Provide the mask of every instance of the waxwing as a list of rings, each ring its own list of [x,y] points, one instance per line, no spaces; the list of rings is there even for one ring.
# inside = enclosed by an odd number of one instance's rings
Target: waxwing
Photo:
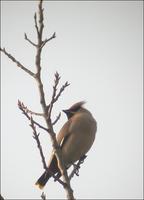
[[[75,104],[68,109],[63,111],[67,116],[68,120],[63,126],[57,136],[57,141],[61,148],[63,159],[66,169],[67,169],[78,160],[88,152],[92,145],[95,139],[95,136],[97,128],[97,124],[91,113],[86,109],[82,106],[85,102],[82,101]],[[59,177],[61,176],[60,170],[59,170],[57,161],[56,157],[54,153],[53,152],[49,161],[48,166],[49,170],[54,174]],[[45,171],[39,179],[37,180],[36,185],[41,189],[43,188],[51,176],[51,174],[50,173]]]

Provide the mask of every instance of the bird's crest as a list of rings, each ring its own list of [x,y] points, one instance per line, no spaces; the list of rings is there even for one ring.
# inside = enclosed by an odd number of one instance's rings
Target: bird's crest
[[[69,109],[70,110],[77,110],[81,108],[86,102],[85,101],[81,101],[81,102],[76,103],[72,105]]]

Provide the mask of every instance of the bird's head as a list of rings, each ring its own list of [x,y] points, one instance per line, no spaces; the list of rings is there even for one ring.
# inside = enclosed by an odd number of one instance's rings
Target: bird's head
[[[85,101],[81,101],[81,102],[76,103],[69,108],[70,109],[63,110],[63,111],[67,116],[69,120],[74,114],[75,114],[80,111],[83,107],[82,107],[85,103]]]

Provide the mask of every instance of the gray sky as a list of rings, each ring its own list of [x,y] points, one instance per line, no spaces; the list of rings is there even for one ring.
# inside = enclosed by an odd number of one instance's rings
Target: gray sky
[[[86,108],[90,110],[97,121],[98,125],[98,130],[96,140],[84,164],[81,168],[79,177],[74,177],[72,181],[72,186],[74,190],[74,194],[77,199],[82,198],[105,199],[103,198],[118,199],[142,199],[143,178],[143,156],[142,147],[143,143],[142,126],[142,45],[142,1],[71,1],[67,2],[63,1],[48,2],[44,2],[45,13],[45,26],[44,37],[50,37],[55,31],[57,37],[44,48],[42,64],[43,64],[43,78],[48,101],[51,96],[54,74],[57,70],[62,77],[61,84],[68,80],[71,84],[63,94],[56,105],[53,114],[54,117],[63,109],[67,108],[77,101],[83,100],[87,101]],[[1,192],[6,199],[38,199],[42,193],[33,185],[43,171],[41,160],[36,144],[32,137],[32,132],[29,126],[29,123],[17,108],[17,99],[22,100],[28,107],[37,112],[41,111],[39,104],[38,93],[35,82],[26,74],[15,66],[6,56],[2,55],[1,68],[1,88],[2,96],[1,107],[2,111],[1,120],[1,162],[1,173],[2,177],[1,186]],[[1,35],[2,45],[26,66],[34,70],[34,60],[35,50],[24,39],[24,31],[34,41],[36,41],[36,35],[34,27],[33,18],[34,13],[37,9],[37,1],[2,1],[1,28]],[[65,193],[61,186],[51,179],[44,190],[48,198],[65,198]],[[46,159],[48,159],[51,149],[51,143],[48,135],[42,132],[40,137],[43,147]],[[61,119],[54,129],[57,133],[61,127],[66,120],[67,120],[63,113]]]

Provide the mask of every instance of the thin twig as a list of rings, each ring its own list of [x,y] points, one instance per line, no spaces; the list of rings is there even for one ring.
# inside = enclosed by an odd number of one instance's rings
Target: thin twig
[[[43,113],[39,113],[35,112],[32,111],[27,109],[27,113],[32,114],[30,115],[43,116]]]
[[[70,85],[67,81],[61,88],[59,92],[56,97],[55,96],[54,102],[56,102],[62,93],[65,89],[67,87]]]
[[[53,127],[56,123],[57,123],[61,116],[61,113],[59,113],[59,114],[54,121],[55,122],[52,122]]]
[[[35,74],[31,71],[25,67],[17,60],[10,54],[5,50],[5,48],[2,49],[1,47],[0,50],[2,52],[7,56],[15,63],[17,63],[15,64],[19,67],[31,76],[35,78]]]
[[[55,75],[55,77],[53,89],[52,98],[50,104],[48,106],[48,118],[50,116],[53,108],[54,103],[58,100],[60,96],[67,86],[71,85],[67,82],[61,87],[59,92],[60,93],[56,94],[57,90],[57,87],[59,83],[60,78],[61,78],[58,72],[56,72]]]
[[[42,192],[41,196],[42,200],[46,200],[46,196],[44,192]]]
[[[64,182],[60,180],[57,176],[52,173],[47,166],[43,152],[41,144],[39,138],[39,133],[37,133],[36,128],[34,124],[34,121],[32,117],[30,119],[31,124],[30,122],[30,125],[33,131],[34,136],[33,137],[36,141],[37,142],[37,146],[39,150],[43,165],[43,167],[47,172],[51,174],[51,175],[54,179],[55,180],[59,182],[59,183],[63,185],[64,188],[66,186]]]
[[[25,103],[20,102],[21,106],[22,106],[26,113],[28,113],[32,115],[41,116],[43,116],[43,113],[40,113],[34,112],[29,109],[28,108],[28,107],[23,104]]]
[[[74,169],[72,171],[69,176],[70,181],[74,175],[75,175],[79,176],[79,172],[80,166],[84,161],[87,156],[85,155],[83,156],[82,156],[78,162],[76,163],[78,164],[73,164]]]
[[[33,138],[36,140],[38,149],[39,149],[40,155],[42,159],[43,167],[46,171],[47,169],[47,167],[44,155],[42,150],[42,146],[41,146],[39,138],[39,134],[37,134],[36,128],[34,124],[33,118],[31,116],[30,121],[31,122],[30,125],[33,130],[33,134],[34,134]]]
[[[42,7],[43,0],[40,0],[39,7],[38,5],[39,8],[38,13],[39,11],[38,15],[39,13],[39,22],[38,20],[39,24],[39,35],[40,35],[39,39],[43,39],[42,38],[43,30],[44,26],[44,22],[43,24],[44,18],[43,13],[44,9]],[[42,41],[43,40],[41,40],[41,41]]]
[[[26,117],[30,120],[31,118],[26,111],[25,108],[24,104],[20,101],[18,99],[18,106],[19,108]],[[34,120],[33,119],[34,124],[38,126],[40,128],[48,132],[48,129],[44,127]]]
[[[37,33],[37,35],[39,35],[39,31],[37,21],[37,14],[35,12],[34,18],[36,31]]]
[[[26,32],[24,35],[25,40],[26,40],[32,45],[36,47],[38,46],[34,43],[28,38]]]
[[[48,118],[50,118],[53,107],[54,101],[55,103],[55,98],[58,84],[59,84],[60,77],[58,72],[55,73],[55,78],[54,83],[52,96],[50,104],[48,106]]]
[[[43,48],[46,43],[55,38],[56,38],[56,33],[54,31],[54,34],[49,38],[44,40],[42,45],[41,48]]]

